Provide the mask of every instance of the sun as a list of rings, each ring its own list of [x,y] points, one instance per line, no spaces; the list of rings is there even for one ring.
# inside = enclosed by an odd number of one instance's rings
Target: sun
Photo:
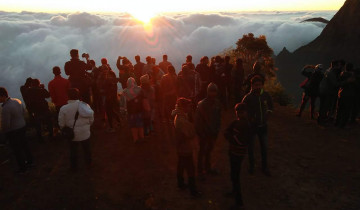
[[[150,10],[137,10],[135,11],[131,11],[130,13],[133,17],[133,18],[137,20],[145,25],[149,24],[151,23],[151,19],[158,15],[157,14],[157,13]]]

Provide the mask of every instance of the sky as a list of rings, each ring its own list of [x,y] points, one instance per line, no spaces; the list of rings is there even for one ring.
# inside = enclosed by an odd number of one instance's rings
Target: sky
[[[245,34],[252,32],[257,36],[265,34],[269,45],[277,55],[285,46],[288,50],[293,51],[315,39],[321,32],[326,25],[322,23],[303,23],[302,20],[315,17],[322,17],[330,20],[337,11],[306,11],[284,12],[276,11],[272,12],[224,12],[202,13],[182,13],[162,15],[153,19],[149,27],[144,27],[145,25],[126,13],[108,14],[100,14],[80,12],[70,13],[18,12],[0,12],[0,85],[7,88],[11,96],[21,98],[19,88],[24,82],[27,77],[38,78],[46,86],[53,77],[51,68],[58,65],[63,71],[64,63],[70,59],[69,52],[72,48],[79,49],[80,53],[89,53],[91,58],[99,65],[101,57],[107,58],[114,71],[118,74],[115,63],[118,56],[127,56],[134,64],[134,56],[139,54],[143,60],[149,55],[156,58],[159,63],[163,54],[167,54],[178,72],[187,55],[191,54],[196,65],[202,56],[215,56],[230,47],[234,47],[237,40]]]
[[[188,11],[186,12],[227,11],[270,11],[277,10],[281,11],[318,10],[338,10],[346,0],[223,0],[219,1],[209,0],[205,1],[183,0],[176,2],[169,0],[153,0],[149,1],[137,0],[129,0],[125,1],[113,0],[102,0],[100,1],[88,0],[7,0],[0,0],[0,10],[7,11],[23,11],[46,12],[125,12],[141,14],[142,13],[148,13],[181,12]]]

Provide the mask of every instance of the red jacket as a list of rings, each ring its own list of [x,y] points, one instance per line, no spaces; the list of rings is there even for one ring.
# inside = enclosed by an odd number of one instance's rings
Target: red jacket
[[[48,86],[48,90],[49,90],[52,102],[54,103],[56,107],[60,107],[68,103],[68,97],[67,92],[70,87],[70,81],[64,78],[60,76],[62,75],[58,75],[51,81],[49,82]]]

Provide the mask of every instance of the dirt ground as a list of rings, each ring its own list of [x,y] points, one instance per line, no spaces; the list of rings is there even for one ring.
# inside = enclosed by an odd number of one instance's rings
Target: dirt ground
[[[92,169],[85,169],[81,155],[79,173],[74,174],[69,172],[69,154],[67,142],[59,140],[49,141],[41,145],[35,140],[31,140],[31,146],[37,166],[23,176],[14,174],[16,167],[15,161],[7,147],[0,147],[0,209],[63,209],[160,209],[178,210],[197,209],[214,209],[219,210],[228,209],[233,203],[232,199],[226,198],[222,195],[231,190],[226,142],[222,136],[218,139],[213,157],[215,168],[219,170],[219,175],[207,177],[205,181],[198,181],[198,187],[204,193],[201,199],[192,199],[187,191],[179,191],[176,187],[176,157],[173,133],[170,125],[156,125],[157,133],[145,143],[133,144],[128,128],[124,128],[116,134],[109,134],[96,128],[92,139],[93,165]],[[306,116],[302,119],[296,118],[292,107],[276,107],[276,111],[270,120],[269,139],[269,162],[273,177],[269,178],[261,174],[258,144],[256,149],[257,165],[255,175],[251,176],[247,173],[247,158],[244,162],[241,179],[245,206],[247,210],[276,210],[283,209],[316,210],[323,209],[356,210],[360,209],[360,131],[359,126],[344,130],[333,128],[320,128]],[[231,110],[224,113],[223,128],[234,118]]]

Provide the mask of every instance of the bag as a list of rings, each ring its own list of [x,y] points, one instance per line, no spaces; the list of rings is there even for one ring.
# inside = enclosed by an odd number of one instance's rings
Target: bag
[[[75,135],[74,132],[74,128],[79,115],[79,111],[77,109],[77,111],[74,118],[75,120],[72,128],[67,126],[66,126],[61,129],[61,134],[63,138],[70,141],[74,139]]]

